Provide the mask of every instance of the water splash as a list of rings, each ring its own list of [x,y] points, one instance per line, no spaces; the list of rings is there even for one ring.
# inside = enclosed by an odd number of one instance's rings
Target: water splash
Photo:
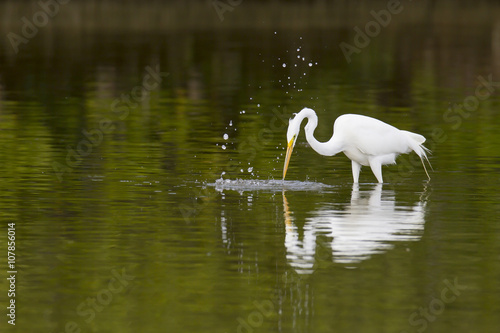
[[[335,186],[316,182],[306,181],[292,181],[276,180],[272,179],[268,180],[250,179],[223,179],[222,178],[206,185],[213,187],[218,191],[222,192],[227,190],[231,190],[240,192],[251,191],[268,191],[277,192],[285,190],[290,191],[321,191],[327,189],[335,188]]]

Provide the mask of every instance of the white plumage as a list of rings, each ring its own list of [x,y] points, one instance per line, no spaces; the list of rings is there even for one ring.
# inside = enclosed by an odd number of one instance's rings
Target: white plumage
[[[297,139],[302,121],[307,117],[308,121],[305,127],[306,140],[317,153],[327,156],[333,156],[342,151],[352,162],[353,182],[358,183],[361,166],[370,166],[379,183],[383,182],[381,166],[388,164],[396,164],[395,160],[398,155],[413,151],[420,157],[426,173],[429,178],[423,159],[428,160],[426,152],[428,149],[423,146],[425,139],[422,135],[398,129],[393,126],[371,117],[353,114],[347,114],[339,116],[334,123],[334,132],[330,140],[326,142],[319,142],[313,135],[319,121],[316,114],[311,108],[303,108],[294,118],[290,119],[287,134],[287,141],[288,145],[283,175],[285,177],[292,151]]]

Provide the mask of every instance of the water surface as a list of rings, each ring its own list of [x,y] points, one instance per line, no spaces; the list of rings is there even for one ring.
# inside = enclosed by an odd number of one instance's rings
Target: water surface
[[[262,7],[244,2],[220,20],[212,7],[176,6],[184,20],[168,19],[169,5],[144,8],[136,4],[120,9],[123,16],[109,15],[118,9],[109,4],[93,8],[90,4],[68,3],[47,27],[14,54],[8,41],[0,48],[0,199],[3,233],[7,235],[7,222],[17,223],[17,327],[0,320],[1,331],[60,332],[77,327],[85,332],[231,332],[497,332],[500,327],[500,266],[499,187],[500,61],[498,8],[486,2],[472,8],[441,2],[433,7],[420,4],[400,14],[348,63],[338,44],[355,40],[354,25],[364,26],[379,3],[334,7]],[[287,119],[306,106],[317,110],[320,122],[316,135],[321,142],[330,138],[335,117],[347,112],[371,115],[400,128],[425,135],[433,169],[429,183],[417,156],[398,158],[398,165],[383,168],[385,184],[378,184],[368,167],[362,170],[359,185],[352,185],[351,162],[343,155],[323,158],[309,148],[302,133],[294,150],[286,180],[282,181]],[[5,20],[3,34],[21,29],[16,20]],[[10,4],[9,13],[30,16],[28,8]],[[472,101],[478,90],[478,104],[462,110],[458,105]],[[1,280],[2,291],[8,290],[7,280]]]

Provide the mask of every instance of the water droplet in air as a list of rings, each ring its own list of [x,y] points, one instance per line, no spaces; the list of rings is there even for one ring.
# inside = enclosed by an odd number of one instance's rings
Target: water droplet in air
[[[253,167],[249,167],[247,171],[249,172],[249,173],[253,171]]]
[[[224,140],[228,140],[228,134],[227,133],[223,135]]]
[[[285,62],[284,64],[283,62],[282,67],[284,67],[285,69],[286,65]]]
[[[226,148],[226,146],[224,145],[222,145],[222,149],[225,150]]]

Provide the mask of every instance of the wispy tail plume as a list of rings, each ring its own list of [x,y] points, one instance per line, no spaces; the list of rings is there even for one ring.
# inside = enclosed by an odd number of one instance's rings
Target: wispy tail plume
[[[424,160],[425,159],[431,168],[431,170],[433,170],[432,166],[428,158],[427,153],[431,154],[432,152],[422,144],[427,140],[423,136],[418,134],[406,131],[401,131],[408,135],[410,148],[418,155],[421,160],[424,170],[429,180],[431,179],[428,173],[425,165]]]

